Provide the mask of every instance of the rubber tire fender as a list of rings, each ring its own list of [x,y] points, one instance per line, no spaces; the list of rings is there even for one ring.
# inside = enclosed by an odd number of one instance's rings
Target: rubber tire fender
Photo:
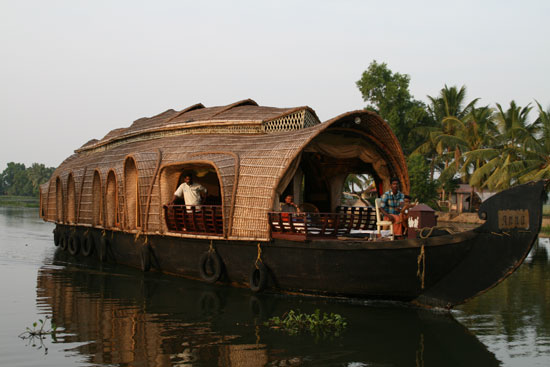
[[[84,256],[88,257],[93,253],[95,246],[93,235],[92,233],[87,234],[89,235],[84,236],[83,240],[81,244],[81,251]]]
[[[249,279],[249,286],[252,291],[257,293],[264,290],[267,282],[267,269],[263,262],[259,261],[252,267],[250,272]]]
[[[76,256],[79,252],[81,245],[81,241],[80,236],[76,233],[74,233],[69,237],[68,242],[68,250],[71,255]]]
[[[147,272],[150,270],[151,266],[151,249],[149,244],[146,244],[141,246],[140,253],[140,259],[141,269],[143,272]]]
[[[60,234],[59,241],[59,247],[63,250],[67,250],[68,244],[68,236],[64,234]]]
[[[204,253],[201,257],[199,261],[199,272],[202,279],[209,283],[213,283],[220,279],[222,273],[223,265],[222,261],[220,257],[215,251],[209,251]],[[213,269],[213,273],[209,275],[207,269],[207,264],[209,261]]]

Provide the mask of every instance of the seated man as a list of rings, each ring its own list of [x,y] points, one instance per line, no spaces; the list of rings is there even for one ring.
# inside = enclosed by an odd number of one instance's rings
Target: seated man
[[[403,204],[404,199],[404,195],[399,189],[400,182],[398,178],[391,178],[391,189],[386,192],[382,195],[381,200],[380,210],[384,216],[384,220],[392,221],[393,225],[393,232],[395,236],[403,236],[403,231],[400,214],[401,208]]]
[[[300,212],[299,208],[298,207],[293,201],[293,195],[287,195],[285,198],[284,203],[281,204],[281,212],[292,213],[296,213]]]
[[[185,205],[192,206],[199,206],[202,202],[207,193],[207,189],[202,185],[197,183],[193,183],[193,179],[191,174],[185,174],[184,178],[184,182],[178,187],[174,194],[174,196],[169,205],[173,205],[177,202],[183,198],[185,202]]]
[[[401,209],[400,214],[403,230],[402,232],[404,236],[405,234],[406,236],[408,229],[408,223],[409,209],[415,206],[417,204],[415,203],[411,203],[411,198],[409,195],[405,195],[404,198],[403,205]]]

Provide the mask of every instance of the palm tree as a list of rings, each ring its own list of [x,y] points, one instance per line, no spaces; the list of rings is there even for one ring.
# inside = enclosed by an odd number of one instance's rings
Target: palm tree
[[[474,99],[468,103],[465,102],[466,94],[466,87],[462,86],[460,89],[455,86],[449,87],[446,84],[437,97],[428,96],[430,103],[428,110],[433,119],[438,122],[438,126],[432,129],[425,134],[426,142],[414,152],[422,154],[431,154],[431,167],[433,173],[433,168],[439,164],[444,163],[444,168],[439,170],[442,174],[440,180],[451,179],[453,178],[461,165],[462,158],[464,152],[469,150],[468,142],[465,139],[467,127],[465,123],[466,119],[472,112],[475,108],[478,99]],[[454,169],[449,169],[451,162],[454,162]]]
[[[456,139],[458,131],[464,128],[462,120],[469,112],[473,107],[478,99],[473,100],[465,106],[466,88],[464,85],[459,90],[456,86],[448,87],[446,84],[437,97],[428,96],[430,103],[428,106],[428,114],[435,123],[435,127],[427,127],[419,128],[417,133],[424,137],[425,142],[416,149],[413,153],[421,154],[428,158],[430,165],[431,178],[433,181],[434,170],[444,162],[447,169],[449,161],[453,156],[448,154],[451,152],[455,155],[459,154],[464,145],[462,141]]]
[[[523,160],[524,166],[524,170],[518,180],[522,183],[533,180],[550,179],[550,107],[545,111],[537,100],[536,100],[539,115],[533,125],[535,127],[537,136],[536,143],[531,145],[529,150],[526,153],[526,159]]]
[[[470,165],[477,161],[486,163],[476,168],[470,179],[470,185],[481,188],[487,187],[491,190],[502,190],[519,183],[519,177],[525,173],[525,160],[530,149],[537,144],[535,124],[528,124],[528,115],[531,109],[529,105],[522,107],[511,101],[508,109],[504,111],[501,105],[497,103],[497,111],[495,118],[500,134],[495,141],[494,147],[487,147],[474,150],[466,153],[465,165]]]

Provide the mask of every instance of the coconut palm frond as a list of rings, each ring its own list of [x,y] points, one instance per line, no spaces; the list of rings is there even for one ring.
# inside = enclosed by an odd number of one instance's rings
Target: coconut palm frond
[[[470,185],[475,187],[480,188],[486,187],[486,181],[497,168],[501,162],[499,157],[495,157],[484,165],[475,170],[470,178]]]

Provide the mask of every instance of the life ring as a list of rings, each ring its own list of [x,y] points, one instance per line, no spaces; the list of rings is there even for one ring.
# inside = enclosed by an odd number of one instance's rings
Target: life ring
[[[145,272],[149,271],[151,267],[151,249],[149,244],[145,244],[141,246],[140,254],[141,266],[141,270]]]
[[[60,234],[59,241],[59,246],[62,250],[66,250],[68,245],[68,237],[64,234]]]
[[[99,240],[99,258],[102,262],[106,261],[107,257],[108,246],[109,244],[107,239],[106,236],[102,235]]]
[[[267,282],[267,269],[265,265],[261,261],[257,261],[252,268],[250,273],[249,280],[249,285],[250,289],[254,292],[260,292],[264,290]]]
[[[221,277],[222,271],[222,261],[219,255],[214,251],[209,251],[204,253],[201,257],[199,261],[199,272],[202,278],[206,281],[210,283],[214,283]]]
[[[82,255],[88,257],[93,253],[95,246],[93,235],[92,233],[87,234],[89,235],[84,236],[84,238],[81,244],[81,247]]]
[[[53,230],[54,240],[54,244],[55,246],[59,246],[60,242],[60,232],[58,228],[57,227]]]
[[[68,250],[70,254],[74,256],[77,255],[80,249],[81,242],[80,240],[80,236],[76,233],[74,233],[69,237],[68,242]]]

